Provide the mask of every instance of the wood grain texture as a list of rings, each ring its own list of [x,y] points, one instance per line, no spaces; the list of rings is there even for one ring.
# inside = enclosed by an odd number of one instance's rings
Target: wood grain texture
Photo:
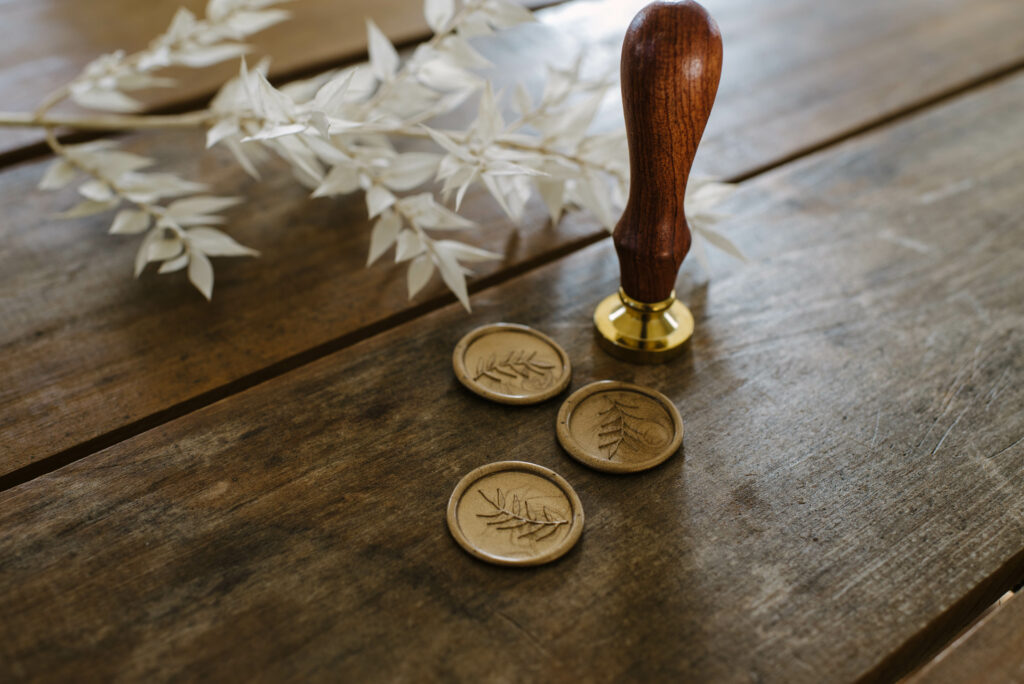
[[[19,166],[0,175],[0,205],[5,211],[0,263],[0,407],[0,477],[55,454],[93,450],[93,441],[135,432],[166,414],[220,397],[293,365],[417,314],[440,293],[438,288],[410,305],[405,302],[404,271],[381,265],[364,272],[368,233],[362,197],[311,202],[286,172],[269,170],[257,185],[216,151],[200,156],[201,142],[184,133],[134,135],[128,149],[161,159],[161,167],[210,184],[219,193],[245,196],[247,204],[229,215],[229,231],[264,254],[259,260],[219,260],[214,302],[207,305],[181,277],[129,277],[136,240],[107,237],[107,218],[68,223],[48,218],[72,200],[34,191],[43,164]],[[696,173],[746,174],[785,155],[843,133],[848,126],[884,116],[1005,63],[1017,40],[1024,4],[992,1],[951,2],[940,18],[930,1],[849,3],[784,0],[768,9],[756,0],[709,1],[729,46],[718,102],[696,162]],[[506,254],[503,263],[486,265],[481,274],[504,272],[602,233],[585,214],[572,214],[555,229],[546,225],[546,212],[536,200],[530,205],[524,228],[516,234],[490,201],[476,194],[466,206],[468,215],[488,226],[479,243]],[[587,40],[596,71],[616,63],[622,32],[641,2],[569,4],[543,12],[545,24]],[[505,78],[537,77],[544,61],[568,59],[572,46],[557,48],[551,33],[517,33],[487,53]],[[601,120],[608,126],[618,119],[618,104],[610,103]],[[779,118],[796,122],[782,131],[774,123]],[[952,49],[973,59],[946,59]],[[854,101],[842,81],[861,95]]]
[[[680,266],[689,249],[691,237],[684,210],[684,198],[689,174],[714,102],[721,73],[722,41],[718,26],[702,6],[689,0],[682,2],[653,2],[638,13],[626,33],[622,51],[620,78],[624,116],[629,144],[631,182],[628,203],[614,231],[614,243],[620,262],[622,290],[640,302],[660,302],[670,298]]]
[[[240,678],[316,680],[719,681],[813,682],[891,679],[916,659],[903,645],[926,638],[942,643],[962,625],[949,625],[949,608],[987,579],[1024,569],[1024,273],[1020,268],[1024,150],[1005,142],[1024,137],[1024,78],[1016,78],[751,181],[732,199],[729,232],[754,260],[746,267],[720,261],[710,286],[697,284],[686,266],[679,291],[698,319],[688,355],[662,367],[636,367],[607,358],[592,339],[590,311],[619,278],[610,240],[478,295],[473,317],[450,306],[0,494],[0,665],[7,679]],[[534,325],[565,345],[574,363],[573,388],[603,377],[648,385],[672,397],[687,423],[683,454],[637,476],[608,476],[577,465],[558,448],[554,427],[557,402],[513,409],[482,400],[460,386],[449,367],[452,347],[469,328],[499,318]],[[587,526],[579,545],[559,562],[527,572],[490,567],[467,556],[446,536],[444,506],[459,477],[484,462],[519,458],[552,468],[571,482],[586,508]]]
[[[997,608],[968,635],[921,672],[908,679],[908,684],[982,684],[994,682],[1013,684],[1024,682],[1024,595],[1017,593],[1005,603]]]
[[[167,28],[176,9],[183,5],[201,17],[207,0],[9,0],[3,3],[3,20],[0,24],[0,110],[32,111],[43,98],[75,77],[95,57],[119,49],[134,53]],[[306,0],[282,6],[293,12],[293,19],[250,38],[256,59],[267,54],[273,58],[271,75],[293,73],[318,65],[332,64],[366,55],[366,33],[364,17],[371,17],[394,42],[405,42],[430,34],[422,14],[422,0]],[[236,59],[208,69],[168,69],[167,74],[180,80],[179,87],[139,92],[139,99],[154,109],[210,95],[226,80],[238,72]],[[44,140],[41,134],[33,129],[0,129],[0,153]],[[544,3],[537,0],[524,0],[524,4],[534,7]],[[67,111],[75,111],[74,106],[64,106]]]

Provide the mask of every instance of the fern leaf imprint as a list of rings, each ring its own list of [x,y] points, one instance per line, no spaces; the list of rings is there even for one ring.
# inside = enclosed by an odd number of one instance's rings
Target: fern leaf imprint
[[[514,493],[509,497],[499,488],[493,498],[487,496],[482,490],[477,490],[481,497],[490,505],[494,512],[476,514],[481,518],[488,519],[487,525],[497,530],[510,531],[519,539],[531,539],[535,541],[541,541],[554,535],[562,525],[568,525],[569,521],[552,512],[546,505],[531,505],[529,499]]]
[[[599,443],[598,448],[606,453],[608,460],[615,458],[623,448],[627,449],[635,453],[641,453],[664,446],[671,439],[668,431],[658,422],[639,415],[640,406],[606,396],[607,407],[597,413],[603,418],[598,431]]]

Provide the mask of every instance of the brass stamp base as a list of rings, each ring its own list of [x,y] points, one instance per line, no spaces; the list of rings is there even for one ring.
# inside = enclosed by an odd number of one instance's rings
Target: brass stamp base
[[[619,292],[603,299],[595,310],[594,319],[597,340],[604,350],[616,358],[635,363],[661,363],[676,357],[685,349],[684,344],[692,335],[694,328],[694,319],[687,307],[675,299],[674,293],[666,300],[652,304],[640,302],[631,298],[620,288]]]

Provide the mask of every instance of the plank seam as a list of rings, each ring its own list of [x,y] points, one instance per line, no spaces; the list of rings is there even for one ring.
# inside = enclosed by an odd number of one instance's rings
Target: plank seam
[[[812,144],[799,148],[793,152],[738,175],[727,182],[741,183],[807,156],[809,156],[870,132],[913,117],[918,114],[944,105],[961,96],[1011,77],[1024,70],[1024,58],[994,70],[915,103],[882,115]]]
[[[896,682],[915,672],[922,670],[965,631],[977,619],[1006,593],[1024,582],[1024,549],[1021,549],[999,568],[952,604],[943,612],[893,651],[859,679],[858,683]]]
[[[978,617],[967,627],[960,632],[933,657],[922,666],[912,671],[907,681],[914,677],[924,676],[948,657],[955,657],[955,652],[985,626],[988,621],[996,617],[1007,601],[1014,596],[1014,592],[1007,592],[980,613]]]
[[[285,358],[246,375],[206,391],[195,396],[0,476],[0,493],[42,476],[143,433],[326,357],[336,352],[456,302],[455,296],[446,292],[417,305],[408,308],[368,325]],[[483,277],[468,287],[471,294],[496,286],[610,237],[606,231],[568,242],[559,248],[524,261],[492,275]]]

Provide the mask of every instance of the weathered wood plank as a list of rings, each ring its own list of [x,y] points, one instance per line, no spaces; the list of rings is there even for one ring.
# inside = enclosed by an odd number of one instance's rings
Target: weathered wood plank
[[[4,21],[0,23],[0,89],[4,110],[32,111],[47,95],[78,75],[84,66],[99,55],[121,49],[131,52],[144,48],[149,41],[167,28],[177,7],[184,6],[201,16],[207,0],[147,0],[144,4],[130,0],[12,0],[4,3]],[[389,37],[399,42],[412,40],[428,34],[420,0],[307,0],[287,6],[294,18],[251,38],[255,55],[270,55],[273,59],[273,74],[288,74],[321,64],[332,64],[364,55],[366,48],[364,17],[372,17]],[[140,92],[138,97],[150,107],[159,108],[209,95],[238,70],[236,61],[201,70],[171,70],[168,74],[182,79],[179,87]],[[36,131],[21,129],[0,129],[0,154],[25,145],[42,142],[42,136]],[[552,4],[533,0],[524,0],[526,5]]]
[[[265,254],[259,261],[220,262],[215,300],[208,306],[184,283],[148,275],[140,285],[127,277],[136,241],[107,238],[105,219],[87,220],[76,225],[54,221],[47,216],[63,203],[32,191],[42,167],[21,167],[0,176],[0,203],[7,215],[0,269],[7,277],[0,283],[0,378],[0,477],[67,449],[91,449],[90,443],[165,411],[175,411],[233,382],[250,383],[265,369],[326,346],[345,344],[348,337],[416,312],[405,302],[403,272],[382,267],[364,273],[367,229],[359,196],[346,201],[308,203],[287,175],[266,173],[267,180],[256,185],[216,152],[200,158],[200,144],[183,134],[148,134],[131,138],[130,149],[165,160],[167,168],[212,184],[220,193],[245,195],[250,202],[232,215],[232,232]],[[885,115],[977,73],[938,59],[943,77],[932,71],[944,45],[977,44],[970,68],[990,68],[1009,54],[998,27],[1009,25],[1014,11],[1024,16],[1024,5],[1013,2],[950,3],[951,22],[922,10],[931,2],[850,4],[788,0],[768,10],[752,0],[712,3],[726,37],[725,76],[707,139],[697,160],[697,173],[747,174],[775,158],[839,134],[850,124]],[[492,274],[594,237],[600,232],[585,216],[573,216],[555,230],[545,225],[545,212],[534,204],[518,237],[489,201],[477,196],[468,214],[490,226],[481,243],[506,252],[506,260],[480,272]],[[569,5],[546,11],[547,22],[595,42],[588,56],[597,62],[617,59],[617,43],[637,2]],[[543,59],[568,53],[540,37],[527,44],[520,35],[490,53],[506,75],[534,75]],[[895,96],[886,88],[852,101],[828,71],[832,64],[862,95],[884,70],[883,85],[896,72],[906,81]],[[784,134],[771,123],[794,103],[815,123],[801,120]],[[898,35],[902,48],[881,50],[891,61],[882,71],[874,55]],[[805,90],[795,95],[785,73]],[[832,97],[845,103],[840,109],[829,104]],[[620,115],[610,106],[606,122]]]
[[[710,286],[697,285],[688,266],[679,289],[698,319],[688,356],[662,367],[629,366],[601,354],[591,335],[591,309],[618,281],[609,240],[478,295],[475,315],[445,308],[0,494],[0,665],[12,678],[145,677],[394,680],[780,681],[813,682],[892,677],[921,655],[901,645],[950,637],[950,608],[985,581],[1024,565],[1024,276],[1020,263],[1024,150],[1005,142],[1024,137],[1024,76],[750,181],[733,200],[732,233],[754,260],[744,267],[720,262]],[[558,401],[515,409],[486,402],[460,387],[450,368],[451,347],[474,324],[502,319],[534,324],[564,344],[574,363],[573,388],[601,377],[640,382],[669,394],[686,421],[685,451],[655,470],[636,476],[608,476],[581,467],[560,452],[553,429]],[[487,461],[519,458],[552,467],[572,481],[586,508],[587,526],[579,546],[558,563],[526,572],[488,566],[465,555],[446,535],[445,502],[460,474]]]
[[[1019,683],[1024,681],[1024,596],[1018,593],[997,608],[966,637],[921,672],[907,681],[913,684],[964,684],[992,682]]]

